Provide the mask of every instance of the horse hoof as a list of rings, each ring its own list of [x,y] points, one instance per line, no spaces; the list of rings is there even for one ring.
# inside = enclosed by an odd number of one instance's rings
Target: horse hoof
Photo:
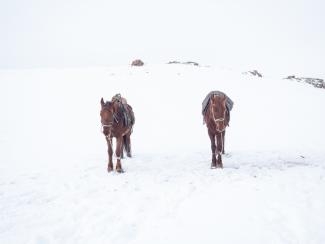
[[[131,158],[132,156],[130,152],[129,154],[128,152],[127,157]]]
[[[108,173],[112,172],[113,170],[113,168],[112,167],[108,167],[107,169]]]
[[[211,169],[213,169],[217,168],[217,165],[215,164],[211,164]]]
[[[124,170],[121,168],[117,168],[116,171],[118,173],[124,173]]]
[[[223,168],[223,165],[221,164],[217,164],[216,168]]]

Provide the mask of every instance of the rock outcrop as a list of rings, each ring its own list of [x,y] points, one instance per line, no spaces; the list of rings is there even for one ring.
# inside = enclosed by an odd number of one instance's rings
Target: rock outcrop
[[[134,60],[131,64],[131,66],[143,66],[144,64],[144,62],[142,60],[138,59]]]
[[[252,71],[243,72],[243,74],[248,74],[254,76],[256,76],[262,78],[263,77],[261,73],[256,70],[250,70]]]
[[[325,90],[325,84],[323,79],[315,78],[298,77],[294,76],[296,75],[292,75],[290,76],[289,76],[283,79],[285,79],[294,80],[298,82],[302,82],[310,84],[317,88],[324,88]]]
[[[196,62],[191,61],[183,62],[175,61],[171,61],[166,64],[182,64],[191,65],[198,66],[200,65]]]

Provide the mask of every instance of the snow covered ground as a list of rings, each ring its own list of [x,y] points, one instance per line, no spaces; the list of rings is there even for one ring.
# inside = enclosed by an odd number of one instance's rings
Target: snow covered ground
[[[325,94],[323,89],[317,89],[312,86],[275,77],[257,78],[243,74],[239,71],[212,67],[198,67],[182,65],[148,65],[139,68],[126,66],[80,69],[0,70],[0,243],[35,243],[39,244],[58,243],[131,243],[316,243],[325,243],[325,152],[324,148]],[[134,158],[122,160],[126,174],[107,173],[107,148],[100,126],[100,98],[109,99],[117,93],[121,93],[134,108],[136,119],[132,141]],[[224,158],[224,169],[210,170],[211,157],[209,140],[201,114],[201,102],[210,90],[223,90],[235,103],[226,137],[226,148],[227,154]]]

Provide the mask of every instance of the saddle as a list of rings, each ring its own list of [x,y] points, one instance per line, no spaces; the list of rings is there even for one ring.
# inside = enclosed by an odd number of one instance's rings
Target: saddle
[[[118,102],[117,103],[119,104],[118,115],[119,119],[122,119],[123,125],[123,126],[128,127],[133,126],[135,119],[134,114],[132,108],[128,103],[127,105],[127,100],[120,95],[121,94],[117,94],[111,99],[112,103]]]

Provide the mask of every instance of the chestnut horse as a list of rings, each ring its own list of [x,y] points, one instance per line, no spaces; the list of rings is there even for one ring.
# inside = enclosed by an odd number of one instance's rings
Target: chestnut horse
[[[221,154],[224,154],[224,147],[226,127],[229,125],[230,117],[230,110],[232,109],[233,103],[224,93],[217,91],[213,91],[208,94],[203,103],[202,113],[204,117],[204,121],[206,124],[211,142],[212,158],[211,168],[223,168],[222,158]]]
[[[116,139],[116,147],[115,154],[117,158],[116,169],[117,172],[120,173],[124,172],[122,168],[121,162],[121,158],[123,158],[123,147],[126,152],[128,157],[131,157],[131,143],[130,138],[135,119],[133,111],[131,106],[127,104],[125,99],[118,94],[113,97],[112,101],[104,102],[103,98],[101,98],[101,110],[100,112],[102,128],[107,142],[108,148],[108,172],[113,171],[113,163],[112,159],[113,151],[113,143],[112,138],[115,137]]]

